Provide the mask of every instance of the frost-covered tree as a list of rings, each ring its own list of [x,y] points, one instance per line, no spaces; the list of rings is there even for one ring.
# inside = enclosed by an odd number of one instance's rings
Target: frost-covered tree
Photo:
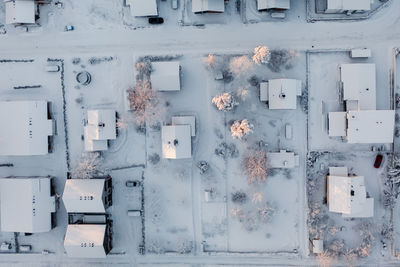
[[[151,71],[152,71],[151,62],[149,61],[140,61],[135,64],[136,69],[138,73],[138,78],[142,80],[150,77]]]
[[[256,204],[261,202],[263,200],[263,196],[261,192],[255,192],[252,197],[252,202]]]
[[[241,120],[237,120],[233,122],[230,129],[232,137],[235,138],[241,139],[244,136],[250,134],[253,130],[254,126],[245,119]]]
[[[83,179],[89,179],[93,177],[100,172],[98,168],[102,160],[99,153],[83,153],[76,161],[72,168],[71,169],[71,174],[72,178]]]
[[[255,48],[254,49],[254,53],[252,59],[254,63],[259,64],[264,64],[269,62],[271,54],[269,48],[266,46],[259,46]]]
[[[204,63],[207,69],[215,69],[215,68],[217,64],[216,56],[212,54],[210,54],[204,59]]]
[[[335,260],[335,259],[332,253],[328,252],[329,251],[325,251],[317,255],[317,261],[320,267],[328,267],[332,266]]]
[[[254,65],[252,61],[250,60],[248,56],[244,55],[243,56],[235,57],[230,60],[229,67],[230,72],[234,74],[237,77],[245,76],[249,74],[250,74],[253,69]]]
[[[160,117],[161,113],[159,102],[160,101],[158,96],[154,90],[152,90],[151,84],[148,80],[144,81],[139,80],[134,88],[127,90],[128,94],[128,99],[130,107],[133,111],[136,121],[137,125],[142,125],[146,122],[153,123],[157,121]]]
[[[236,106],[238,105],[238,103],[234,96],[230,92],[226,92],[224,93],[216,96],[212,99],[212,103],[215,104],[218,109],[225,112],[231,110]]]
[[[243,161],[244,172],[248,177],[248,182],[251,183],[256,182],[260,183],[265,181],[267,177],[267,159],[266,152],[263,150],[260,149],[249,152],[244,158]]]

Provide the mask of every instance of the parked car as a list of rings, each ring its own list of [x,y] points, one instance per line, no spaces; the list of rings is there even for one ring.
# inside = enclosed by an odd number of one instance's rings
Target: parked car
[[[375,169],[376,168],[379,168],[381,165],[383,160],[383,156],[382,154],[378,154],[376,157],[374,164]]]
[[[151,24],[162,24],[164,21],[165,20],[161,17],[150,17],[149,19],[148,17],[148,22]]]
[[[46,69],[47,72],[59,72],[60,70],[60,66],[56,65],[47,65],[45,69]]]
[[[74,26],[72,25],[66,25],[64,29],[64,31],[73,31],[74,30]]]
[[[131,217],[140,217],[142,214],[141,210],[128,210],[127,213],[128,216]]]
[[[136,187],[140,186],[140,181],[136,180],[128,180],[130,181],[126,181],[126,187]]]
[[[172,5],[172,9],[177,9],[178,7],[178,0],[172,0],[171,5]]]

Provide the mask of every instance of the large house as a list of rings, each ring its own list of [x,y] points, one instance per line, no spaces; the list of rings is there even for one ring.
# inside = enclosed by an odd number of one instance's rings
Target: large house
[[[54,194],[52,192],[52,185],[51,178],[46,177],[18,178],[0,178],[0,203],[1,231],[6,232],[39,233],[50,231],[54,226],[54,216],[56,209]]]
[[[326,0],[326,6],[325,13],[349,13],[347,12],[355,13],[359,13],[369,11],[371,10],[371,0]]]
[[[161,132],[162,144],[162,152],[163,158],[172,159],[180,159],[191,158],[191,127],[188,123],[184,125],[166,125],[162,126]]]
[[[257,0],[257,9],[260,11],[274,9],[281,10],[285,10],[290,9],[290,0]]]
[[[22,156],[45,155],[51,151],[51,137],[53,134],[53,122],[50,117],[49,106],[50,103],[46,101],[6,101],[0,103],[0,155],[5,156]]]

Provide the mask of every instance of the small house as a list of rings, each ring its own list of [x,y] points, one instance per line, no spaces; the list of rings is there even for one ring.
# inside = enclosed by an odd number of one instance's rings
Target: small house
[[[301,96],[302,84],[300,80],[292,79],[273,79],[266,82],[260,83],[260,100],[268,102],[269,109],[297,109],[297,97]]]
[[[326,6],[325,13],[360,13],[364,12],[372,10],[371,9],[371,0],[326,0]]]
[[[6,17],[6,24],[33,24],[35,23],[36,5],[34,1],[35,0],[4,0]]]
[[[126,5],[130,7],[131,13],[133,16],[137,17],[141,17],[158,16],[157,1],[158,0],[126,0]]]
[[[192,12],[195,13],[223,13],[225,9],[225,5],[224,0],[192,0]]]
[[[280,152],[269,152],[267,153],[267,157],[268,167],[271,168],[286,168],[284,169],[293,168],[299,165],[299,157],[297,154],[296,156],[294,152],[288,152],[285,150],[280,150]]]
[[[113,110],[87,110],[87,124],[84,128],[85,151],[103,151],[108,149],[108,140],[112,140],[116,139],[116,112]]]
[[[162,126],[162,132],[161,130],[162,140],[162,152],[163,158],[172,159],[180,159],[191,158],[191,129],[190,125],[186,124],[187,125],[166,125]]]
[[[177,61],[171,61],[167,62],[152,62],[151,83],[153,90],[158,91],[178,91],[181,89],[180,82],[180,63]]]
[[[257,0],[257,9],[260,11],[268,10],[272,9],[277,10],[286,10],[290,9],[290,0]]]

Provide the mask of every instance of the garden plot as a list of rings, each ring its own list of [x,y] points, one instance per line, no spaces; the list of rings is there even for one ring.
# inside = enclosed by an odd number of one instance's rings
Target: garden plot
[[[392,236],[391,225],[391,211],[390,207],[385,207],[384,203],[388,203],[386,197],[383,193],[384,189],[387,190],[385,186],[386,180],[386,165],[388,162],[388,155],[385,155],[385,161],[379,169],[374,169],[373,164],[375,159],[376,153],[370,152],[354,152],[346,153],[310,152],[307,162],[307,190],[309,210],[308,219],[309,235],[310,241],[315,238],[323,240],[325,249],[331,257],[341,257],[345,260],[350,257],[356,258],[365,258],[370,256],[375,259],[384,257],[388,258],[391,254],[390,249]],[[365,184],[368,195],[374,199],[374,216],[370,218],[343,218],[341,214],[328,211],[326,191],[326,177],[328,173],[328,167],[341,167],[343,166],[348,167],[349,173],[365,177]]]
[[[377,110],[390,109],[390,96],[389,81],[386,58],[375,56],[381,52],[374,51],[374,57],[370,59],[351,59],[349,56],[349,51],[331,52],[313,52],[309,53],[308,70],[309,75],[308,80],[308,105],[309,109],[308,122],[308,147],[310,151],[322,150],[323,151],[339,151],[341,152],[350,150],[357,151],[370,151],[373,146],[381,148],[383,144],[348,144],[339,137],[331,138],[328,135],[328,113],[332,111],[344,111],[343,103],[339,101],[340,87],[340,73],[339,66],[343,63],[375,63],[377,72],[376,77],[376,102],[376,106]],[[382,147],[386,150],[390,150],[391,146],[387,144]]]

